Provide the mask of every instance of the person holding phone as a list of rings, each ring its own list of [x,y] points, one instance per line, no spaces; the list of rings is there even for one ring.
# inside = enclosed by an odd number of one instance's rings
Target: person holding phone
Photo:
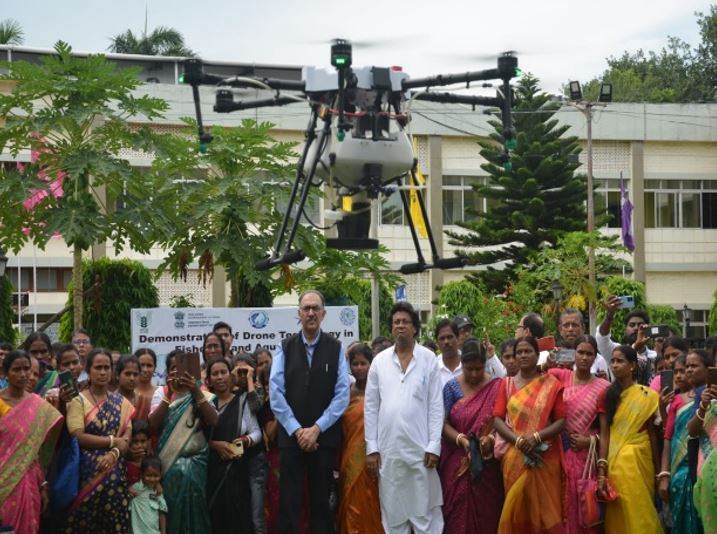
[[[211,531],[206,496],[206,480],[209,449],[204,430],[214,426],[219,418],[213,402],[214,394],[200,390],[201,383],[187,371],[179,374],[177,368],[177,359],[186,353],[176,350],[169,353],[165,359],[168,378],[166,387],[157,389],[153,398],[149,419],[151,429],[160,431],[157,451],[162,464],[163,479],[165,483],[165,497],[169,510],[167,525],[167,534],[181,534],[187,532],[207,534]],[[162,398],[156,403],[157,391]]]
[[[261,452],[262,444],[261,430],[255,416],[248,405],[246,388],[241,392],[233,393],[232,370],[224,358],[216,358],[207,365],[206,373],[208,386],[216,396],[212,402],[218,411],[218,421],[209,432],[209,458],[207,476],[207,494],[209,511],[213,533],[238,532],[254,532],[251,503],[251,494],[249,478],[249,466],[250,458]],[[234,368],[240,382],[242,373],[243,366]]]
[[[694,533],[700,531],[701,525],[693,501],[693,485],[689,473],[688,447],[689,437],[688,425],[694,411],[693,406],[695,395],[692,381],[688,380],[686,372],[686,356],[680,355],[674,360],[672,369],[675,388],[670,394],[671,398],[665,421],[664,442],[660,475],[658,475],[658,493],[663,502],[669,503],[669,511],[672,521],[672,528],[674,532]]]
[[[698,443],[696,458],[690,461],[691,474],[696,481],[693,490],[693,499],[697,513],[702,521],[705,532],[717,532],[717,501],[714,497],[717,491],[717,428],[717,368],[715,364],[715,351],[692,349],[687,356],[687,377],[696,386],[693,407],[694,413],[688,424],[689,435],[692,439],[689,443]]]

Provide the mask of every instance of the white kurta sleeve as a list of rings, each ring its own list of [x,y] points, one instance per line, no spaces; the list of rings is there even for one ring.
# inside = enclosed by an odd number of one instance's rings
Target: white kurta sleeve
[[[369,370],[365,392],[364,403],[364,429],[367,455],[374,453],[379,452],[378,441],[378,419],[380,404],[380,395],[378,369],[380,362],[378,356],[374,360]]]
[[[444,419],[444,408],[442,392],[442,384],[438,366],[435,362],[430,373],[428,396],[428,426],[429,440],[425,451],[440,456],[441,448],[441,438]]]

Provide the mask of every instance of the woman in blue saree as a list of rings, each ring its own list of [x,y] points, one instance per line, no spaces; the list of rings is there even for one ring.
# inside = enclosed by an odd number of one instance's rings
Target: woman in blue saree
[[[695,509],[693,501],[693,484],[690,478],[688,459],[688,443],[689,437],[688,424],[694,413],[694,404],[695,392],[692,385],[699,386],[703,383],[688,381],[686,373],[686,358],[682,355],[677,357],[673,365],[675,388],[674,398],[669,406],[666,420],[661,472],[658,476],[659,480],[658,489],[661,498],[669,504],[673,531],[685,534],[698,534],[702,532],[702,526]]]
[[[119,394],[107,391],[111,375],[111,354],[104,349],[95,349],[88,355],[86,367],[89,377],[88,388],[72,399],[67,408],[67,425],[69,433],[77,438],[80,447],[79,480],[79,493],[70,507],[63,531],[68,534],[89,532],[122,534],[130,532],[129,499],[124,462],[121,456],[127,452],[131,433],[131,419],[134,409],[131,404]]]
[[[167,534],[207,534],[211,532],[206,492],[208,455],[208,443],[203,429],[216,425],[218,417],[217,412],[212,403],[213,395],[202,391],[199,382],[187,372],[178,377],[176,359],[180,351],[174,351],[167,355],[166,367],[168,374],[167,386],[161,390],[165,393],[158,404],[153,405],[149,418],[151,428],[160,431],[158,454],[162,464],[164,496],[168,506],[167,523]]]

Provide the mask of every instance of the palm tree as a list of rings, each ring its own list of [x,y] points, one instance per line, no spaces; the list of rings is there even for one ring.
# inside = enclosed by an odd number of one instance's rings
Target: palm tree
[[[24,41],[24,32],[19,22],[12,19],[7,19],[0,22],[0,44],[9,45],[21,45]]]
[[[140,35],[136,35],[130,30],[111,38],[112,43],[108,48],[111,52],[120,53],[150,55],[194,57],[195,53],[185,45],[183,36],[175,29],[160,26],[156,28],[148,35],[146,30]]]

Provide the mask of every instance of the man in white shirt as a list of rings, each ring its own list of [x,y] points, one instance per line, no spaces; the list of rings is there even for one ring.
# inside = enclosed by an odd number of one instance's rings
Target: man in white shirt
[[[641,309],[634,309],[624,318],[624,343],[632,346],[638,354],[638,361],[637,382],[644,385],[648,385],[653,375],[652,365],[658,353],[646,346],[647,338],[646,331],[650,321],[648,313]],[[605,358],[610,359],[613,351],[619,344],[610,337],[610,332],[616,311],[621,308],[621,299],[616,296],[610,295],[605,303],[606,314],[605,318],[598,328],[595,336],[598,346],[598,350]]]
[[[439,320],[435,328],[435,338],[440,352],[439,365],[439,370],[442,387],[453,378],[460,376],[462,372],[460,353],[458,349],[458,336],[459,330],[454,322],[446,318]]]
[[[417,313],[408,302],[399,302],[391,309],[390,322],[395,345],[379,353],[374,359],[369,372],[365,395],[364,415],[366,447],[366,466],[370,475],[379,477],[379,493],[384,531],[388,534],[409,534],[412,528],[415,534],[442,534],[444,524],[441,508],[443,502],[440,480],[436,470],[441,448],[441,435],[444,417],[439,362],[433,353],[414,341],[420,330],[420,321]]]

